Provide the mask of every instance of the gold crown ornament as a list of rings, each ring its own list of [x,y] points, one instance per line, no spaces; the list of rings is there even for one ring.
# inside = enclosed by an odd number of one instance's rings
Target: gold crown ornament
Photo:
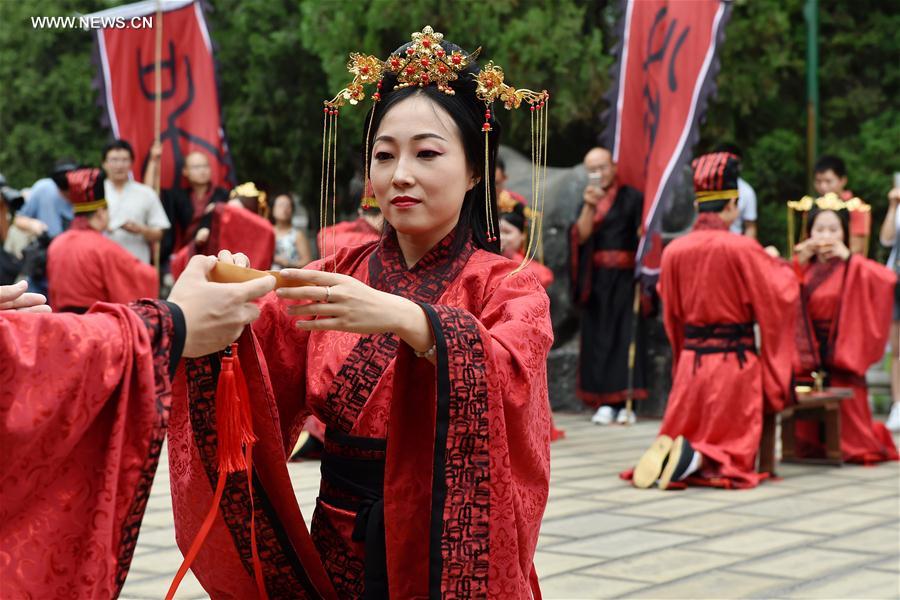
[[[240,197],[249,198],[255,198],[257,201],[257,214],[266,217],[268,214],[268,208],[266,192],[257,189],[254,182],[250,181],[239,185],[231,190],[229,194],[229,199],[235,199]]]
[[[787,202],[788,240],[788,253],[792,256],[795,234],[795,213],[801,213],[801,219],[799,236],[801,241],[805,240],[809,212],[814,209],[837,211],[844,210],[851,212],[869,213],[872,207],[856,196],[847,200],[842,199],[836,193],[830,192],[822,196],[815,198],[808,195],[803,197],[799,200]],[[849,245],[849,239],[844,241]]]
[[[353,77],[352,81],[330,100],[324,102],[322,177],[320,189],[320,228],[328,226],[329,196],[332,221],[336,218],[336,170],[337,136],[336,125],[340,108],[346,105],[356,105],[366,99],[366,85],[376,84],[376,90],[371,96],[373,103],[370,111],[374,111],[375,104],[380,101],[384,75],[389,72],[396,76],[397,82],[393,89],[433,85],[444,94],[452,95],[456,93],[451,84],[462,76],[473,77],[465,72],[480,54],[480,48],[471,54],[457,50],[449,51],[443,47],[444,35],[428,25],[419,32],[411,33],[411,43],[401,52],[391,54],[385,61],[371,55],[351,53],[347,67]],[[538,92],[526,89],[517,89],[505,83],[503,69],[491,61],[474,76],[477,97],[485,103],[485,121],[482,127],[485,144],[484,162],[487,229],[486,233],[488,241],[497,242],[491,198],[489,167],[489,133],[491,129],[491,106],[499,100],[507,110],[520,108],[523,103],[529,106],[531,117],[532,162],[534,167],[532,177],[532,213],[539,216],[543,211],[546,164],[548,119],[546,107],[550,96],[546,90]],[[529,246],[522,269],[534,255],[533,241],[536,228],[540,233],[540,224],[532,219]],[[370,130],[366,133],[365,162],[365,186],[369,186],[369,150]],[[369,128],[373,122],[370,113]]]

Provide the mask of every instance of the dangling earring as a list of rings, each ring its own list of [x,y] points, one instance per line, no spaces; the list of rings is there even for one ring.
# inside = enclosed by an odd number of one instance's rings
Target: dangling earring
[[[482,128],[484,135],[484,176],[485,192],[486,236],[488,243],[495,243],[498,239],[494,227],[492,203],[492,196],[490,188],[490,182],[491,180],[489,171],[490,167],[489,160],[489,134],[492,129],[490,123],[491,115],[490,104],[486,103],[485,121]]]

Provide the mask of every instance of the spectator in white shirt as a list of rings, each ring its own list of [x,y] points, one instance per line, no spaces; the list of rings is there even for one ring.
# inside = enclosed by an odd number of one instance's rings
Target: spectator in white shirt
[[[109,237],[141,261],[151,263],[151,244],[159,242],[162,238],[163,232],[171,226],[158,197],[152,188],[132,180],[130,176],[134,155],[131,145],[126,140],[116,140],[104,146],[102,167],[107,175],[105,186],[105,193],[109,211]]]
[[[730,226],[730,230],[734,233],[757,239],[757,198],[754,190],[750,184],[739,176],[737,180],[739,193],[738,204],[739,214]],[[732,154],[742,161],[742,150],[737,145],[729,143],[723,143],[716,146],[715,152],[726,152]]]

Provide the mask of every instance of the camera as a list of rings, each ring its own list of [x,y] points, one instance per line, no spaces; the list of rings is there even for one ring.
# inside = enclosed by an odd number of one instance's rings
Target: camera
[[[7,183],[6,177],[0,174],[0,195],[11,211],[14,212],[18,211],[24,203],[24,197],[20,190],[10,187]]]

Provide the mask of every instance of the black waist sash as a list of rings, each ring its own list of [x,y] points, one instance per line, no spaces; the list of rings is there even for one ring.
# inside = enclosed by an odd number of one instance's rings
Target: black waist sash
[[[746,361],[746,352],[756,353],[755,341],[753,327],[754,323],[717,323],[705,325],[685,324],[685,349],[694,351],[695,355],[694,364],[694,372],[701,365],[701,356],[711,354],[734,353],[737,357],[739,365],[742,369]]]
[[[325,439],[325,448],[322,455],[321,464],[322,485],[320,491],[320,500],[334,507],[357,513],[351,540],[364,542],[365,555],[364,588],[364,600],[388,599],[383,487],[384,481],[386,439],[352,436],[327,428]]]

